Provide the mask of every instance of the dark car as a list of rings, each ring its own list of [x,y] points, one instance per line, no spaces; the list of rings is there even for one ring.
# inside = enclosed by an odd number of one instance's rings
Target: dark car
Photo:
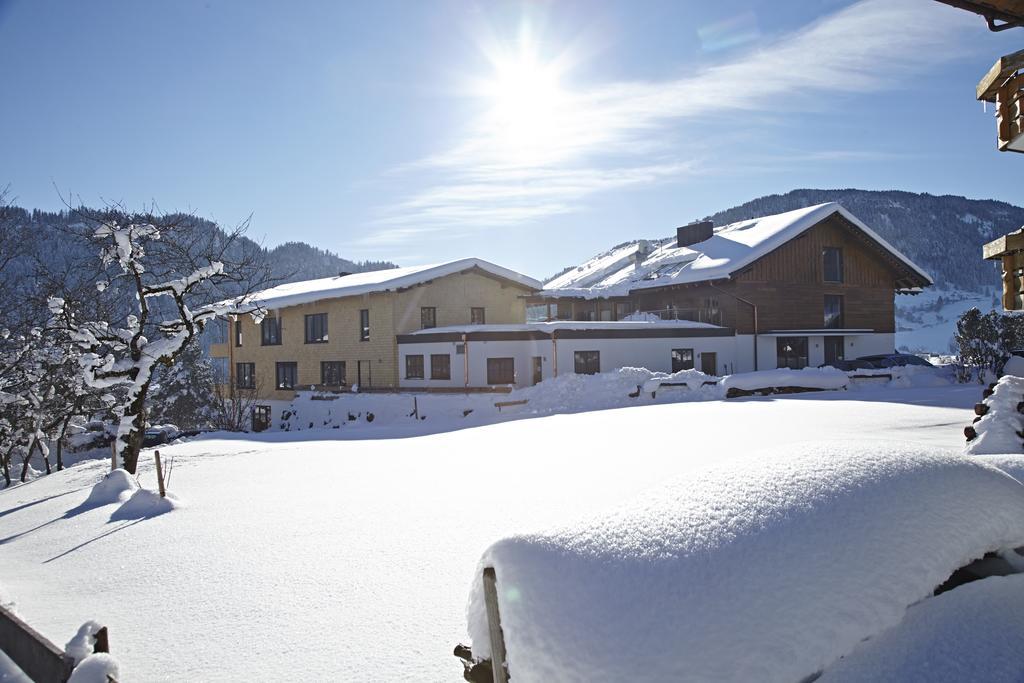
[[[861,357],[855,360],[869,362],[878,368],[886,368],[911,365],[930,367],[934,367],[930,362],[912,354],[895,353],[893,354],[885,354],[873,355]]]
[[[168,442],[168,435],[164,430],[158,429],[148,429],[144,432],[143,443],[144,448],[163,444]]]
[[[854,359],[850,360],[838,360],[818,366],[821,367],[832,367],[838,370],[847,372],[851,371],[876,369],[877,366],[871,362],[863,359]]]

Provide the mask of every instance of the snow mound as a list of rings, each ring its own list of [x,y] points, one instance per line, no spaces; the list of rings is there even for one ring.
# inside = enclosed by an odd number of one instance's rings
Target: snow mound
[[[772,387],[796,387],[816,389],[843,389],[850,383],[850,378],[846,373],[831,367],[823,368],[805,368],[798,370],[783,368],[778,369],[735,374],[724,378],[721,383],[725,389],[754,390]]]
[[[1024,441],[1019,434],[1024,428],[1024,416],[1017,410],[1017,406],[1024,398],[1024,378],[1008,375],[1004,375],[997,383],[992,394],[985,402],[990,409],[974,426],[978,436],[966,445],[966,452],[973,455],[1010,453],[1021,453],[1024,449]]]
[[[67,683],[110,683],[110,681],[122,681],[118,662],[108,653],[96,653],[88,656],[74,669]]]
[[[94,486],[86,500],[82,503],[81,508],[97,507],[120,502],[140,487],[133,476],[124,469],[116,469],[105,475],[103,479]]]
[[[1006,473],[1018,480],[1024,483],[1024,454],[996,454],[994,455],[981,455],[973,457],[972,459],[996,467]]]
[[[854,652],[825,671],[818,683],[928,681],[932,683],[956,683],[973,680],[998,681],[1020,681],[1024,670],[1024,574],[1002,577],[992,577],[967,584],[911,607],[902,623],[881,636],[863,643]]]
[[[84,623],[77,632],[65,646],[65,653],[74,659],[76,665],[92,655],[95,644],[95,633],[100,630],[101,626],[98,622],[91,620]]]
[[[154,517],[166,513],[183,506],[182,502],[175,496],[168,492],[165,497],[161,497],[158,492],[140,488],[116,510],[111,515],[111,520],[127,520]]]
[[[1024,486],[999,470],[962,456],[934,454],[880,442],[860,448],[806,444],[769,451],[687,476],[604,516],[566,528],[502,539],[485,550],[471,593],[467,619],[475,656],[490,657],[481,568],[495,567],[510,675],[517,681],[728,680],[797,681],[818,671],[903,618],[906,607],[926,597],[956,569],[987,552],[1015,547],[1024,543]]]

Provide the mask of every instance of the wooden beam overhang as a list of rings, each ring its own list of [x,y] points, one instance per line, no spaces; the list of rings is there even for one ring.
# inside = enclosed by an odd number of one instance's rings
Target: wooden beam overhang
[[[937,0],[944,4],[978,14],[985,18],[990,30],[997,32],[1024,25],[1024,0]]]
[[[1003,236],[984,245],[983,250],[983,255],[985,259],[1001,261],[1002,269],[1003,306],[1005,310],[1024,310],[1024,228],[1014,232]]]

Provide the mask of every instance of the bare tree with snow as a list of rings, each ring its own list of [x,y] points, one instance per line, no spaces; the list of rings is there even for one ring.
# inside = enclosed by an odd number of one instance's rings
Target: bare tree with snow
[[[84,215],[78,234],[100,247],[100,260],[95,283],[96,295],[120,302],[122,310],[106,319],[89,319],[62,297],[52,297],[49,303],[54,323],[65,330],[81,352],[80,363],[84,384],[101,391],[123,390],[113,409],[119,420],[116,442],[116,454],[126,471],[135,473],[146,425],[146,406],[157,364],[172,365],[188,345],[194,341],[208,323],[229,312],[250,312],[259,317],[259,306],[247,304],[248,294],[267,281],[266,268],[257,250],[246,247],[239,238],[245,232],[245,224],[228,233],[214,233],[197,227],[190,216],[177,215],[162,219],[150,214],[127,216],[121,211],[114,211],[101,215]]]

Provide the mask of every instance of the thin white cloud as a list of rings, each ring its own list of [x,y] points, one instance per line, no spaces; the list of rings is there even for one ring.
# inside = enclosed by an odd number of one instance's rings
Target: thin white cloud
[[[970,23],[964,13],[940,12],[935,4],[921,0],[864,0],[736,58],[676,80],[617,82],[583,91],[563,91],[540,112],[540,124],[522,135],[509,135],[516,122],[500,116],[484,116],[455,147],[406,167],[405,171],[432,176],[429,186],[389,209],[378,230],[363,241],[366,246],[399,241],[424,231],[465,230],[518,223],[579,210],[595,193],[660,182],[695,171],[693,160],[681,161],[682,139],[669,128],[684,119],[719,119],[726,135],[730,127],[750,122],[733,113],[786,113],[819,106],[828,95],[871,92],[895,87],[916,73],[956,55],[956,37]]]

